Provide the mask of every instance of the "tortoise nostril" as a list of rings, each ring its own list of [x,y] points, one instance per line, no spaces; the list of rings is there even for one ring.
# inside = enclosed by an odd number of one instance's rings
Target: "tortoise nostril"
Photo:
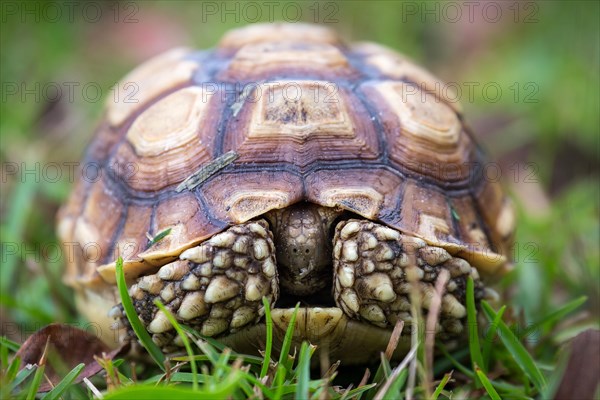
[[[307,247],[307,249],[305,249],[305,253],[308,254],[310,253],[310,251]]]
[[[294,252],[292,253],[297,253],[298,250],[295,248],[294,247],[292,251]]]

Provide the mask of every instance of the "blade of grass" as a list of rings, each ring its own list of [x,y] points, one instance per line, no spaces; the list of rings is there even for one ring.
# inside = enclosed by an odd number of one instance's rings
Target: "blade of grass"
[[[29,386],[28,394],[27,395],[26,400],[34,400],[42,380],[44,376],[45,366],[46,365],[41,365],[36,367],[36,370],[32,381]]]
[[[119,387],[120,383],[118,379],[118,372],[112,361],[103,357],[97,357],[96,355],[95,359],[102,367],[105,371],[107,386],[110,388],[115,387]]]
[[[586,295],[571,301],[563,306],[557,310],[549,314],[540,320],[531,325],[524,330],[520,337],[522,339],[528,336],[532,333],[545,326],[545,325],[557,322],[565,316],[581,306],[587,299]]]
[[[159,386],[133,385],[121,388],[110,392],[104,396],[104,400],[119,399],[125,400],[138,399],[191,400],[203,399],[204,400],[219,400],[227,398],[232,394],[239,385],[239,380],[241,376],[238,371],[232,373],[224,383],[208,390],[202,390],[194,391],[189,388],[177,386]]]
[[[12,390],[13,386],[13,382],[15,381],[21,364],[21,357],[14,357],[14,359],[9,363],[5,373],[2,377],[0,374],[0,397],[1,399],[12,397],[9,395]],[[5,364],[3,364],[3,370]]]
[[[438,347],[444,356],[462,373],[471,379],[476,379],[476,374],[463,365],[451,355],[448,352],[443,345],[439,345]],[[511,393],[522,393],[522,388],[516,386],[505,382],[499,381],[495,381],[491,384],[501,390]]]
[[[388,379],[392,373],[392,369],[389,360],[385,357],[384,353],[380,353],[380,365],[382,374],[385,379]],[[378,371],[379,373],[379,368]],[[377,373],[376,376],[377,378]]]
[[[450,379],[452,375],[452,371],[448,373],[444,375],[444,376],[436,388],[433,394],[432,395],[432,400],[437,400],[437,399],[443,390]]]
[[[231,358],[243,358],[245,364],[261,365],[262,366],[264,359],[259,357],[241,354],[231,351]],[[211,361],[206,355],[195,355],[191,358],[188,356],[182,356],[172,357],[169,359],[176,361],[180,361],[187,362],[191,360],[200,361]],[[221,350],[218,351],[223,351],[226,347]]]
[[[3,386],[2,390],[6,389],[6,391],[10,393],[13,390],[23,383],[30,375],[36,371],[35,367],[31,366],[30,368],[26,367],[20,370],[17,374],[13,381],[5,388]]]
[[[23,179],[17,186],[16,184],[10,200],[10,210],[6,214],[8,218],[6,225],[2,226],[2,235],[4,243],[21,243],[23,240],[23,235],[27,218],[36,198],[35,193],[38,187],[34,179]],[[12,255],[6,254],[6,258],[0,270],[0,293],[13,293],[14,288],[13,279],[19,258],[17,254]]]
[[[374,400],[384,400],[391,391],[393,395],[398,392],[392,392],[391,390],[392,386],[396,387],[395,381],[400,377],[401,373],[405,373],[405,377],[402,383],[402,386],[406,380],[406,376],[408,373],[406,367],[413,359],[416,355],[419,346],[413,346],[403,360],[392,372],[390,376],[385,383],[377,393]]]
[[[345,393],[342,398],[340,400],[356,398],[354,399],[360,399],[360,397],[363,393],[372,389],[377,385],[373,383],[372,384],[364,385],[351,390]]]
[[[261,370],[260,374],[260,378],[263,378],[267,374],[271,360],[272,345],[273,325],[269,303],[266,297],[262,297],[262,301],[265,308],[266,334],[266,341],[264,359]]]
[[[9,351],[8,347],[5,346],[0,343],[0,370],[3,370],[9,363],[9,357],[8,355]]]
[[[11,351],[16,352],[20,349],[20,344],[9,339],[4,336],[0,336],[0,345],[7,348]]]
[[[489,327],[484,339],[482,355],[483,361],[485,367],[484,370],[489,370],[489,365],[490,357],[492,346],[497,330],[498,325],[506,309],[506,306],[502,306],[498,312],[496,316]]]
[[[206,336],[202,335],[196,330],[184,325],[181,325],[181,328],[185,331],[193,338],[198,338],[209,343],[209,344],[215,348],[220,351],[223,351],[226,347],[224,344],[211,337]]]
[[[172,228],[169,228],[165,230],[156,235],[148,244],[147,247],[147,249],[151,248],[153,245],[160,241],[165,237],[170,234]]]
[[[51,391],[42,396],[41,400],[53,400],[57,399],[70,387],[81,372],[84,369],[85,365],[84,363],[80,363],[71,370]]]
[[[249,382],[245,379],[240,379],[239,382],[239,387],[243,393],[242,394],[241,396],[235,396],[236,392],[232,397],[234,399],[238,398],[241,399],[249,399],[253,397],[255,393],[254,392],[252,387]]]
[[[129,295],[123,271],[123,261],[121,257],[119,257],[116,262],[116,279],[121,302],[128,320],[133,330],[143,346],[154,360],[161,370],[165,370],[164,361],[165,363],[165,356],[155,343],[152,340],[149,334],[142,324],[134,308],[133,304]]]
[[[21,364],[21,358],[17,356],[9,364],[4,377],[2,378],[7,382],[12,382],[15,378],[19,370],[19,368]]]
[[[225,349],[219,356],[216,366],[215,370],[213,373],[214,377],[218,380],[221,380],[225,373],[230,369],[228,364],[231,354],[231,350],[229,349]]]
[[[288,363],[287,357],[289,353],[291,347],[294,329],[298,311],[299,309],[300,303],[297,303],[296,305],[285,334],[281,350],[280,358],[279,359],[279,363],[285,366],[287,371],[289,372],[291,371],[291,367]]]
[[[282,398],[285,399],[292,398],[287,395],[295,395],[298,384],[296,383],[292,383],[288,382],[284,383],[282,387]],[[309,392],[312,391],[313,395],[311,398],[317,397],[314,395],[328,380],[324,379],[309,380]],[[277,397],[268,397],[265,393],[265,397],[270,399],[274,399]]]
[[[258,387],[266,398],[270,399],[274,398],[274,394],[272,390],[264,385],[259,379],[257,379],[253,373],[245,372],[243,372],[245,380]]]
[[[373,377],[372,382],[378,387],[385,379],[389,377],[392,371],[391,367],[388,361],[383,352],[381,353],[380,362],[378,367]],[[375,390],[370,392],[366,393],[366,400],[372,400],[376,394]]]
[[[170,375],[170,382],[181,382],[192,383],[194,378],[192,373],[186,372],[175,372]],[[157,383],[161,379],[162,375],[155,375],[143,381],[144,385],[145,384]],[[196,378],[200,384],[206,380],[206,376],[202,374],[196,374]]]
[[[298,365],[296,370],[297,374],[297,383],[295,395],[296,399],[309,399],[310,368],[311,349],[310,346],[307,342],[302,342],[298,360]]]
[[[388,389],[386,394],[383,399],[386,400],[391,400],[400,399],[401,391],[403,387],[406,383],[408,375],[408,370],[404,369],[393,382]]]
[[[277,389],[274,394],[273,399],[278,400],[282,398],[285,389],[284,385],[286,372],[284,367],[277,363],[275,377],[273,381],[273,387]]]
[[[449,370],[453,364],[451,360],[447,358],[437,358],[434,367],[434,376],[437,376]],[[461,360],[465,358],[469,357],[469,349],[465,347],[453,351],[453,357],[457,360]]]
[[[462,364],[451,355],[450,355],[446,349],[443,345],[439,345],[438,347],[441,351],[442,353],[452,364],[456,368],[461,372],[467,376],[472,379],[474,379],[475,375],[472,371]]]
[[[220,356],[217,350],[208,342],[202,339],[198,339],[194,341],[200,349],[207,357],[211,364],[216,367],[218,364]]]
[[[471,356],[472,365],[484,366],[484,365],[479,342],[479,337],[477,321],[477,313],[475,305],[474,292],[474,283],[472,277],[469,276],[467,283],[466,299],[467,311],[467,319],[469,347]]]
[[[93,398],[102,399],[103,397],[102,393],[101,393],[87,377],[84,377],[82,382],[84,383],[87,388],[88,392],[87,394],[89,399]]]
[[[436,327],[439,323],[442,300],[447,282],[451,278],[448,270],[442,269],[439,273],[434,286],[434,294],[431,300],[426,320],[424,336],[424,356],[422,359],[422,365],[425,372],[425,381],[422,386],[426,389],[425,397],[431,398],[434,377],[433,373],[434,359],[434,348]]]
[[[541,398],[546,399],[554,399],[557,391],[561,383],[568,364],[568,357],[563,354],[560,358],[555,368],[548,381],[548,384],[545,389],[545,392],[541,394]]]
[[[504,345],[516,362],[519,367],[531,380],[539,393],[543,393],[546,381],[535,363],[525,348],[513,333],[501,319],[498,325],[499,335]],[[493,320],[495,319],[496,313],[487,302],[482,301],[482,308],[488,319]]]
[[[154,303],[164,314],[168,320],[175,329],[177,333],[181,339],[188,354],[190,358],[189,364],[191,368],[192,374],[192,386],[193,390],[198,390],[197,368],[195,360],[193,360],[194,354],[191,348],[191,346],[186,333],[181,327],[178,323],[173,315],[158,299],[154,299]]]
[[[485,374],[481,369],[476,366],[475,369],[476,374],[480,381],[483,385],[489,396],[490,396],[492,400],[501,400],[501,398],[498,394]]]
[[[414,348],[418,355],[410,361],[407,387],[404,394],[408,400],[412,400],[416,383],[419,360],[424,360],[424,350],[422,345],[424,338],[424,334],[423,329],[419,329],[420,323],[417,321],[423,321],[421,296],[414,280],[410,290],[411,314],[412,319],[411,346],[411,352]]]

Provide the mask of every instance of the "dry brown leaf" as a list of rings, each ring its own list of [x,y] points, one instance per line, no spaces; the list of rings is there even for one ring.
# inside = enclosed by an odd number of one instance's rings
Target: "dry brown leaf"
[[[577,335],[571,343],[571,351],[566,369],[559,387],[554,399],[590,399],[594,398],[594,394],[599,390],[600,362],[600,330],[589,329]]]
[[[48,353],[46,357],[46,366],[45,373],[47,380],[40,385],[39,392],[45,392],[51,390],[63,377],[67,373],[78,364],[84,363],[85,367],[77,378],[75,382],[79,382],[98,373],[103,368],[95,361],[94,356],[101,357],[104,352],[108,360],[127,352],[127,344],[112,350],[96,336],[86,331],[70,325],[54,323],[39,330],[27,339],[15,356],[21,357],[21,366],[24,367],[28,364],[39,364],[45,349],[46,343],[48,343]]]

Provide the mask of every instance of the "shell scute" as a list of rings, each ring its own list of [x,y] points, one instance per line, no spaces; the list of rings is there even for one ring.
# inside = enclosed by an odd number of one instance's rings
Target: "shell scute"
[[[121,94],[116,100],[112,97],[108,98],[106,103],[107,113],[107,119],[113,127],[120,125],[136,112],[144,107],[154,98],[163,93],[189,81],[198,66],[195,62],[185,59],[190,50],[183,48],[177,48],[159,55],[153,58],[139,66],[121,80],[114,91]]]
[[[239,162],[271,163],[276,162],[285,162],[302,169],[318,161],[349,160],[358,157],[365,159],[376,159],[380,152],[376,131],[369,114],[363,104],[346,88],[332,82],[307,80],[287,81],[278,80],[258,85],[255,101],[245,103],[237,117],[228,121],[224,144],[226,150],[235,150],[240,156]]]

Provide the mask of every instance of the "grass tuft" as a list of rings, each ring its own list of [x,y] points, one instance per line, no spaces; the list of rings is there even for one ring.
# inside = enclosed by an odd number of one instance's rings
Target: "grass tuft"
[[[476,367],[475,370],[477,376],[492,400],[501,400],[501,398],[485,374],[480,368]]]
[[[44,376],[45,368],[45,364],[41,364],[34,366],[35,371],[33,379],[29,386],[29,389],[25,400],[34,400],[38,391]]]
[[[448,372],[450,373],[445,374],[433,393],[431,398],[432,400],[436,400],[442,392],[452,376],[452,372]]]
[[[273,323],[271,315],[270,305],[266,297],[263,297],[262,300],[265,310],[266,336],[265,350],[264,357],[260,374],[260,378],[264,378],[268,372],[271,361],[271,357],[273,337]]]
[[[295,395],[296,399],[305,399],[309,398],[310,378],[310,362],[312,350],[314,347],[306,342],[303,342],[300,349],[298,361],[298,365],[296,369],[297,379],[297,383]]]
[[[121,302],[128,320],[131,326],[140,342],[161,369],[165,370],[165,356],[155,343],[152,340],[148,332],[142,324],[136,312],[128,292],[128,290],[123,271],[123,261],[121,257],[119,257],[116,262],[116,279]]]
[[[60,398],[63,394],[73,383],[79,375],[83,370],[86,364],[81,363],[74,367],[54,388],[43,396],[40,398],[43,400],[55,400]]]
[[[546,385],[546,381],[535,362],[519,340],[502,320],[498,320],[498,332],[502,342],[520,368],[533,383],[537,390],[541,393],[543,392]],[[482,301],[482,308],[485,314],[490,321],[494,321],[497,314],[486,301]]]
[[[469,275],[467,282],[466,300],[467,310],[467,316],[468,336],[472,367],[476,365],[483,369],[484,364],[479,341],[479,333],[477,321],[477,314],[474,295],[474,280]]]

